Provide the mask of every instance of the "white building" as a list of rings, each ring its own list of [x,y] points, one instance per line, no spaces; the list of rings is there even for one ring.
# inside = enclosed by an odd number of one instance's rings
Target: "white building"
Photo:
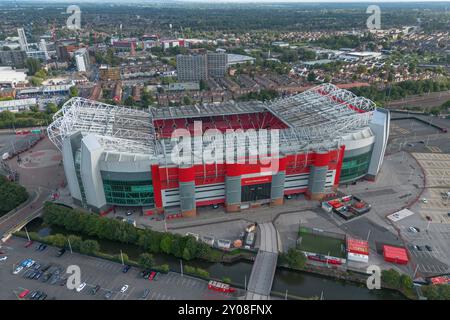
[[[18,31],[19,41],[20,46],[21,50],[26,51],[28,51],[29,50],[26,36],[23,28],[20,28],[16,31]]]
[[[26,73],[22,70],[15,70],[10,67],[0,67],[0,85],[7,85],[12,87],[16,87],[17,84],[24,84],[28,82]]]
[[[90,69],[89,54],[86,48],[82,48],[75,51],[74,56],[76,65],[79,72],[86,72]]]

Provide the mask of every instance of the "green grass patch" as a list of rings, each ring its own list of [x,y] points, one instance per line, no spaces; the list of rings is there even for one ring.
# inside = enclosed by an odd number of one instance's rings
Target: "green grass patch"
[[[299,235],[300,243],[298,248],[303,251],[321,254],[325,255],[329,255],[341,258],[345,258],[346,254],[345,249],[345,244],[343,240],[335,238],[320,235],[316,234],[301,232],[300,230]]]

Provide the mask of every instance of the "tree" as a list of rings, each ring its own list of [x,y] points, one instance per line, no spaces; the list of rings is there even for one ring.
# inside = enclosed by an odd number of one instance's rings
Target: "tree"
[[[144,253],[140,254],[138,262],[140,266],[144,269],[149,269],[153,267],[154,265],[154,260],[153,255],[152,255],[148,253]]]
[[[307,81],[310,82],[314,82],[316,80],[316,76],[314,72],[312,71],[308,74],[307,79]]]
[[[134,100],[132,96],[128,96],[124,101],[124,105],[129,106],[133,106],[134,104]]]
[[[58,110],[58,108],[56,104],[51,102],[47,104],[46,108],[46,112],[49,114],[53,114],[57,112]]]
[[[165,234],[162,239],[160,245],[160,247],[161,251],[167,254],[169,254],[171,253],[172,245],[172,238],[171,234]]]
[[[286,254],[285,253],[284,258],[287,263],[289,267],[294,268],[300,269],[304,267],[306,263],[306,258],[304,254],[300,251],[294,248],[290,248]]]
[[[28,196],[26,189],[17,183],[8,181],[4,176],[0,175],[0,216],[12,210],[22,203],[27,200]],[[4,115],[2,114],[9,111],[5,111],[0,113],[0,118]]]
[[[25,66],[28,70],[28,75],[34,75],[41,67],[40,61],[36,59],[32,58],[27,58],[25,61]]]
[[[81,237],[73,235],[69,235],[68,238],[68,243],[70,243],[71,248],[76,251],[80,251],[82,243],[83,242]]]
[[[92,254],[100,251],[100,246],[98,242],[94,240],[86,240],[82,242],[80,248],[80,252],[84,254]]]
[[[38,77],[32,76],[30,81],[33,86],[41,86],[41,85],[43,81],[43,79]]]
[[[422,285],[421,290],[425,297],[426,297],[430,300],[450,300],[450,285],[448,284],[439,284],[437,285],[431,285],[423,286]]]
[[[79,94],[78,88],[75,86],[71,86],[73,87],[70,87],[69,91],[70,97],[77,97]]]
[[[184,96],[183,99],[183,104],[186,105],[191,105],[193,104],[193,100],[188,96]]]
[[[56,235],[51,235],[46,237],[46,239],[51,245],[59,247],[65,247],[67,243],[67,238],[62,234],[54,234]]]

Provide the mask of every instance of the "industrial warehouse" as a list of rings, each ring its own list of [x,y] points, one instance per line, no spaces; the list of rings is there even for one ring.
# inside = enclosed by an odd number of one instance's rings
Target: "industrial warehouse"
[[[376,106],[373,102],[330,84],[323,84],[296,95],[282,98],[269,102],[233,102],[175,107],[151,108],[143,110],[114,106],[81,98],[71,98],[54,116],[54,122],[47,128],[50,139],[62,151],[65,174],[71,195],[75,203],[96,212],[105,212],[114,206],[139,207],[145,212],[179,212],[185,217],[195,216],[197,206],[223,205],[228,212],[236,212],[259,205],[282,205],[285,196],[303,193],[308,199],[319,200],[336,189],[340,183],[349,183],[362,178],[375,179],[381,167],[389,134],[389,112]],[[174,140],[173,132],[180,129],[195,136],[195,128],[201,120],[201,133],[214,130],[217,136],[229,130],[237,130],[242,133],[236,137],[248,145],[254,143],[244,132],[252,130],[257,132],[276,130],[279,135],[276,148],[279,152],[269,154],[272,165],[268,167],[259,161],[218,161],[211,163],[194,156],[191,162],[177,163],[173,161]],[[251,156],[245,150],[237,155],[250,160]],[[222,152],[227,155],[230,151],[228,144]]]

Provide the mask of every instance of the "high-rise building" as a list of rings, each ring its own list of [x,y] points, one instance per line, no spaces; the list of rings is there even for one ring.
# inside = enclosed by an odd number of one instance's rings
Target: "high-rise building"
[[[22,28],[18,28],[19,43],[20,45],[21,50],[26,51],[28,51],[28,45],[27,40],[24,29]]]
[[[205,80],[209,77],[216,78],[224,77],[227,66],[227,55],[224,53],[206,53],[208,54],[194,55],[177,55],[177,68],[178,80],[182,82],[189,81],[194,81]]]
[[[39,45],[40,52],[41,50],[45,56],[45,60],[49,60],[50,58],[49,53],[48,55],[47,44],[45,40],[46,39],[41,39]]]
[[[24,67],[25,61],[27,57],[25,51],[19,50],[8,50],[6,51],[0,51],[0,65],[3,66],[9,66],[19,68]]]
[[[225,53],[207,53],[207,60],[208,76],[212,77],[213,78],[221,78],[225,76],[227,68],[227,54]]]
[[[88,52],[86,48],[82,48],[75,51],[74,56],[76,65],[79,72],[85,72],[89,71],[90,67],[89,53]]]
[[[177,55],[176,61],[177,63],[177,77],[180,82],[195,81],[206,80],[208,76],[207,67],[207,62],[206,55]]]

